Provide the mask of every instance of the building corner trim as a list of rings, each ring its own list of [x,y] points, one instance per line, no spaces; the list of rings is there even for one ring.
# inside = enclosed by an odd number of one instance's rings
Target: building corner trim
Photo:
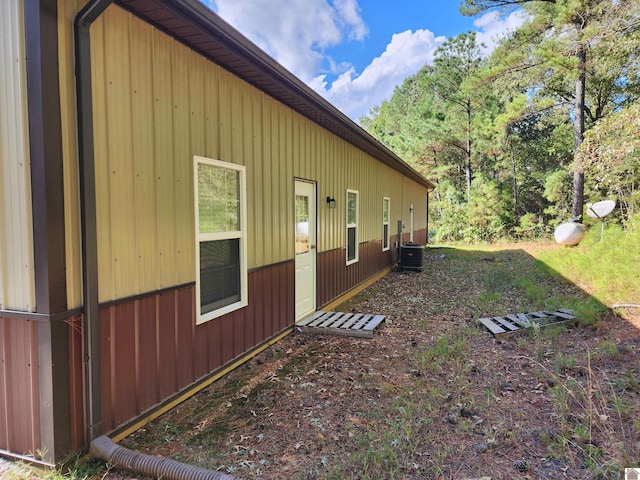
[[[38,436],[35,442],[44,453],[43,461],[53,463],[61,461],[71,448],[71,434],[69,426],[70,408],[70,384],[68,358],[68,338],[65,334],[66,325],[59,322],[50,322],[51,318],[67,310],[67,297],[64,220],[65,222],[61,108],[59,95],[58,33],[57,0],[27,0],[23,5],[26,70],[29,159],[31,166],[31,191],[34,259],[35,311],[31,314],[45,320],[37,323],[36,330],[38,373],[38,389],[33,398],[37,405],[34,422],[37,426]]]

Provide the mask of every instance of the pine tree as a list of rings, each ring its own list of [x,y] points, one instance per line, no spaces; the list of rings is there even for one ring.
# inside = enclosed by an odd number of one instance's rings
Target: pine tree
[[[533,91],[538,97],[555,98],[562,102],[572,104],[574,156],[578,152],[584,138],[587,117],[591,125],[613,109],[619,99],[620,78],[624,76],[627,88],[636,81],[637,73],[629,75],[622,71],[623,66],[634,57],[628,47],[626,53],[615,47],[615,42],[622,36],[627,36],[638,29],[638,8],[635,0],[621,0],[613,2],[609,0],[466,0],[460,11],[468,15],[475,15],[494,9],[503,10],[523,7],[529,19],[503,46],[501,64],[494,66],[494,75],[508,73],[514,75],[524,88],[529,88],[528,95]],[[584,198],[584,172],[579,162],[574,161],[572,216],[582,217]],[[594,59],[600,60],[603,53],[607,48],[618,51],[618,66],[602,76],[602,70]],[[548,108],[548,103],[541,102],[537,108]],[[535,77],[537,83],[525,85]],[[573,83],[573,88],[567,89],[568,83]]]

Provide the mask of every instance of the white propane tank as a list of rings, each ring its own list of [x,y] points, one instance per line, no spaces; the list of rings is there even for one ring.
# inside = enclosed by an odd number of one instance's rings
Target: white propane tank
[[[554,232],[554,237],[557,243],[562,245],[575,246],[582,240],[586,232],[586,228],[583,224],[576,222],[566,222],[557,227]]]

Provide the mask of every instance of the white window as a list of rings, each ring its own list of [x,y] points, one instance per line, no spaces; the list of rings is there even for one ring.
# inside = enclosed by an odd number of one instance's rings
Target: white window
[[[347,190],[346,213],[347,229],[347,235],[346,264],[349,265],[358,261],[358,202],[359,192],[352,190]]]
[[[382,216],[382,251],[388,251],[390,247],[390,227],[389,223],[390,215],[390,198],[386,197],[383,197]]]
[[[194,156],[195,223],[196,233],[196,323],[199,324],[228,313],[247,305],[246,222],[246,202],[245,167],[202,157]]]

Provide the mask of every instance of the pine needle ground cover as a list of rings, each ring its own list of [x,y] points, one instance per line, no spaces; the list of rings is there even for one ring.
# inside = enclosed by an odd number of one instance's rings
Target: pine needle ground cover
[[[640,320],[632,310],[613,316],[594,284],[580,286],[556,272],[569,255],[585,255],[578,250],[534,244],[478,248],[430,248],[427,253],[445,254],[443,259],[425,262],[424,272],[393,272],[349,302],[341,310],[385,314],[388,319],[372,339],[293,334],[258,355],[253,360],[121,442],[126,447],[179,460],[246,479],[455,479],[488,477],[494,479],[588,479],[623,478],[624,467],[640,466]],[[479,317],[568,306],[578,312],[581,321],[575,326],[537,329],[495,340],[477,321]],[[136,479],[133,474],[98,466],[98,474],[69,474],[64,478]]]

